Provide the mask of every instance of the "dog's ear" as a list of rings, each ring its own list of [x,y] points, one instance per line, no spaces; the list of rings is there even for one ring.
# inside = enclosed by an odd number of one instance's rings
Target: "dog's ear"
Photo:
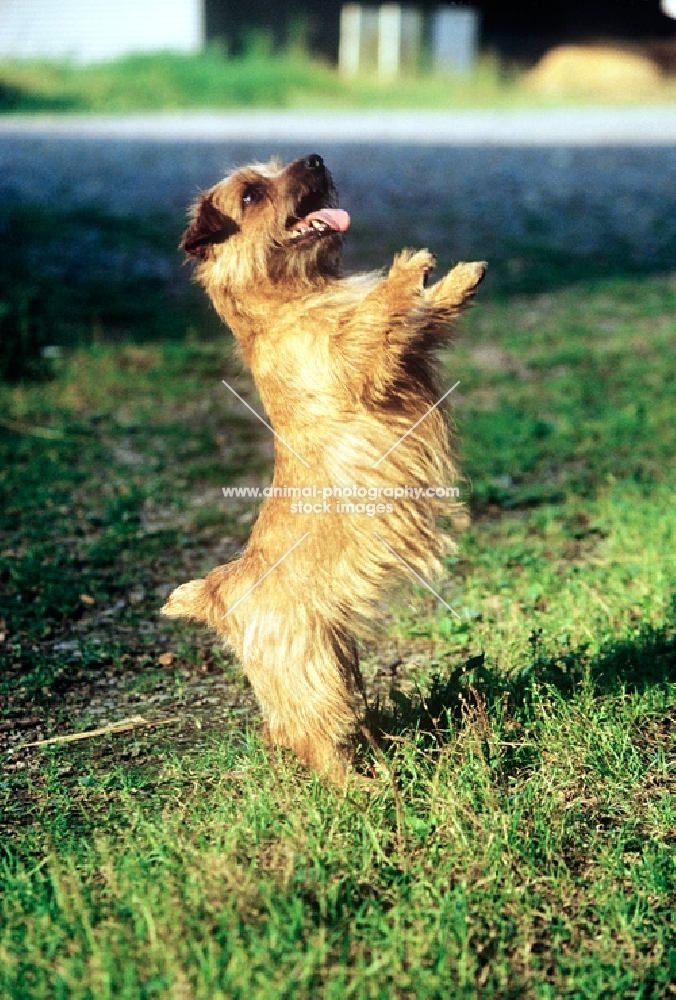
[[[209,247],[215,244],[224,242],[241,228],[231,217],[225,215],[215,206],[211,195],[204,195],[199,202],[195,219],[185,233],[179,246],[189,255],[204,260],[207,255]]]

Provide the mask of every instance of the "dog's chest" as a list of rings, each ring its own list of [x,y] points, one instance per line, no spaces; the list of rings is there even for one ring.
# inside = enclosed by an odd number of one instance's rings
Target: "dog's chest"
[[[345,390],[335,359],[332,355],[329,338],[324,332],[304,328],[300,323],[297,329],[284,331],[284,336],[264,335],[257,339],[251,359],[251,370],[268,414],[274,419],[275,415],[283,413],[286,418],[295,414],[300,421],[314,415],[322,415],[341,406]]]

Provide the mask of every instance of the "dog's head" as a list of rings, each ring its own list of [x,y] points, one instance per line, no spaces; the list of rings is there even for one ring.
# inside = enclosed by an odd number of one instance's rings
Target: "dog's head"
[[[212,295],[229,294],[238,299],[252,290],[262,290],[268,284],[305,287],[338,276],[343,234],[350,224],[347,212],[336,207],[336,193],[331,176],[319,155],[312,154],[283,167],[276,160],[266,164],[256,164],[239,169],[202,196],[195,206],[193,220],[182,240],[181,247],[199,263],[198,277]]]

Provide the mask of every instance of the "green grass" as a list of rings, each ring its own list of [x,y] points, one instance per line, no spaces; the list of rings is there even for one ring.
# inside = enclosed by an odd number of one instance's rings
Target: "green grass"
[[[542,106],[565,103],[565,98],[550,98],[538,94],[526,86],[522,72],[504,67],[495,56],[484,56],[473,73],[466,77],[442,76],[425,73],[385,84],[367,75],[354,80],[344,80],[333,67],[298,50],[274,51],[259,43],[242,56],[228,57],[217,46],[195,56],[170,53],[128,56],[109,63],[85,65],[54,61],[1,61],[0,66],[0,112],[118,112],[190,109],[281,108],[344,108],[459,108]],[[665,83],[660,100],[673,101],[675,92],[672,83]],[[575,102],[585,101],[575,94]],[[613,103],[607,96],[601,100]]]
[[[269,440],[219,383],[224,376],[251,392],[227,341],[84,345],[56,359],[51,380],[0,385],[0,658],[0,737],[9,746],[0,783],[0,995],[14,998],[390,998],[667,998],[676,980],[676,777],[676,514],[673,464],[676,285],[672,276],[603,278],[535,295],[484,297],[464,321],[461,342],[444,358],[448,380],[460,380],[456,419],[473,525],[456,524],[459,548],[439,586],[460,622],[419,587],[389,606],[380,640],[362,650],[375,725],[381,729],[384,755],[372,788],[335,791],[259,743],[251,695],[237,668],[199,628],[160,620],[156,612],[166,588],[231,557],[249,534],[251,508],[225,504],[219,486],[269,476]],[[36,750],[17,749],[26,740],[85,729],[136,714],[180,722]]]

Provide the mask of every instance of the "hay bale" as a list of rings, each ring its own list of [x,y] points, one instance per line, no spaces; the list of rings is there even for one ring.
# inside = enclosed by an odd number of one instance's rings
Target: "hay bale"
[[[643,46],[645,53],[655,64],[664,76],[669,77],[676,77],[676,38],[658,39],[647,42]]]
[[[648,98],[659,93],[662,85],[662,78],[658,67],[652,59],[638,50],[607,45],[565,45],[550,50],[527,76],[527,84],[539,93],[549,96],[584,96],[622,100]]]

